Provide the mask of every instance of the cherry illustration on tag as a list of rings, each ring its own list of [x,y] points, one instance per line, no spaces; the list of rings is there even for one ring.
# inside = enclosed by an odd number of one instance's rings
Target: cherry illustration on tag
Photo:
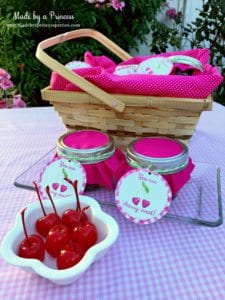
[[[115,194],[115,199],[117,207],[122,214],[129,220],[132,222],[140,224],[150,224],[162,218],[168,211],[171,203],[172,197],[172,193],[170,188],[167,182],[161,175],[156,172],[151,171],[144,169],[136,169],[126,173],[119,181],[116,187]]]
[[[56,190],[58,189],[59,185],[59,183],[53,183],[52,186],[53,189]]]
[[[142,207],[145,208],[149,206],[150,205],[150,201],[146,200],[142,200]]]
[[[132,201],[135,205],[138,205],[140,201],[140,198],[138,197],[134,197],[133,196]]]
[[[74,192],[72,187],[68,183],[64,178],[69,178],[69,179],[78,181],[78,193],[81,194],[84,192],[86,185],[86,173],[82,165],[78,162],[74,160],[69,160],[65,158],[61,157],[55,157],[52,161],[48,162],[40,174],[40,178],[39,182],[40,192],[44,200],[48,198],[45,191],[45,186],[49,186],[51,194],[54,198],[54,199],[59,198],[64,198],[73,197]]]
[[[60,190],[62,193],[66,191],[67,190],[67,186],[66,186],[62,184],[60,187]]]

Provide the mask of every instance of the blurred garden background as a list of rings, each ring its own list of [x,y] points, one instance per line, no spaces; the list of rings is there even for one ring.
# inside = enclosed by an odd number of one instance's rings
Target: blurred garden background
[[[103,33],[125,50],[133,55],[145,55],[156,53],[200,47],[205,48],[210,48],[211,54],[211,64],[218,66],[222,74],[225,75],[225,49],[224,45],[225,35],[225,25],[224,21],[225,9],[225,0],[199,0],[194,1],[180,0],[173,0],[169,1],[161,0],[75,0],[62,1],[56,0],[47,1],[39,0],[29,1],[19,0],[0,0],[0,67],[8,72],[11,76],[10,80],[15,84],[6,91],[16,96],[21,95],[27,106],[42,106],[48,104],[41,100],[40,90],[49,85],[50,75],[50,70],[36,59],[35,54],[38,43],[47,38],[65,32],[81,28],[93,28]],[[106,55],[117,60],[95,41],[87,39],[79,39],[61,44],[51,48],[48,53],[64,64],[74,60],[83,60],[84,52],[89,50],[96,55]],[[225,105],[225,96],[224,83],[214,92],[214,100]],[[7,92],[2,89],[2,94]]]

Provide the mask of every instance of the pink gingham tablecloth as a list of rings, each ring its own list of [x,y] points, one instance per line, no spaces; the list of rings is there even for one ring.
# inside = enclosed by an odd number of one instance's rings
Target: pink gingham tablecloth
[[[225,225],[213,228],[176,222],[164,218],[150,226],[140,226],[126,220],[114,207],[104,206],[103,209],[114,217],[119,224],[120,232],[118,240],[105,257],[91,266],[89,270],[77,281],[68,286],[58,286],[34,274],[30,274],[7,263],[0,256],[0,300],[47,299],[67,300],[72,299],[108,300],[137,299],[172,299],[187,300],[196,299],[225,299]],[[52,107],[45,108],[28,108],[22,109],[0,110],[0,184],[0,240],[13,225],[16,213],[30,202],[36,201],[35,192],[18,188],[13,185],[14,179],[47,152],[54,147],[59,136],[65,132],[64,126]],[[225,107],[214,103],[213,112],[203,112],[194,135],[190,143],[190,154],[193,160],[212,163],[221,167],[222,197],[225,193],[224,182],[225,176]]]

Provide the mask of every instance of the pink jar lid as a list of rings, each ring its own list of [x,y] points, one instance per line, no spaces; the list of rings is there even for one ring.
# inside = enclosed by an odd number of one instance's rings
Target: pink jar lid
[[[157,172],[161,174],[172,174],[180,171],[184,169],[188,164],[189,159],[187,146],[183,143],[179,141],[164,137],[148,137],[144,138],[137,139],[130,143],[127,149],[127,160],[129,164],[133,167],[140,168],[148,168]]]
[[[58,139],[57,146],[57,151],[60,156],[65,156],[68,158],[74,159],[84,164],[90,164],[100,162],[105,160],[112,156],[115,150],[114,142],[111,136],[107,135],[107,134],[100,131],[94,130],[79,130],[81,131],[76,131],[68,133],[63,135]]]

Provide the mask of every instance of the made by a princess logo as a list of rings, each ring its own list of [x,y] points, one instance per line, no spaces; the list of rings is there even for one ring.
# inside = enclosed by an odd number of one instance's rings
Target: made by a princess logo
[[[19,11],[15,11],[12,16],[13,22],[7,24],[7,27],[61,27],[80,27],[80,24],[76,23],[75,15],[71,14],[61,14],[52,10],[45,14],[39,14],[38,12],[34,11],[27,11],[23,12]]]

